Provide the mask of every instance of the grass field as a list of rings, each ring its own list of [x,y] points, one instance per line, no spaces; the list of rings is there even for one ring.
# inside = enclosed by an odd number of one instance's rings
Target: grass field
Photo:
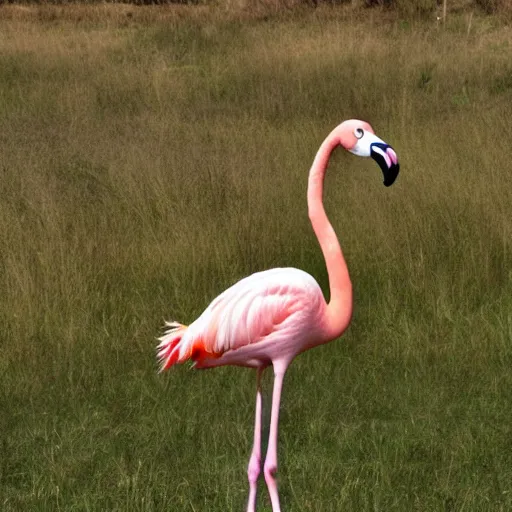
[[[165,318],[190,323],[217,294],[244,275],[273,266],[296,266],[310,272],[327,291],[326,270],[308,219],[305,195],[308,169],[323,138],[342,119],[365,118],[397,151],[403,168],[395,185],[386,190],[376,164],[339,151],[334,156],[327,175],[326,206],[345,252],[354,284],[356,314],[344,338],[298,357],[286,376],[281,416],[279,483],[284,511],[504,511],[512,509],[512,158],[512,41],[510,28],[497,18],[461,13],[450,16],[444,29],[430,21],[406,22],[386,11],[319,8],[264,16],[232,15],[219,9],[105,7],[29,8],[0,6],[0,508],[4,511],[243,511],[247,495],[246,466],[251,449],[255,372],[231,367],[199,373],[184,367],[157,376],[155,339]],[[271,511],[263,485],[259,509]]]

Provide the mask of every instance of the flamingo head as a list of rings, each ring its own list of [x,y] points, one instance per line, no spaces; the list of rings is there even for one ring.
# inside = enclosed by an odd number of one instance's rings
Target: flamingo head
[[[339,135],[341,145],[347,150],[356,155],[364,157],[371,157],[379,164],[384,176],[384,185],[388,187],[393,184],[399,173],[399,165],[396,153],[391,146],[376,136],[372,127],[366,122],[358,120],[348,120],[339,125],[336,130]]]

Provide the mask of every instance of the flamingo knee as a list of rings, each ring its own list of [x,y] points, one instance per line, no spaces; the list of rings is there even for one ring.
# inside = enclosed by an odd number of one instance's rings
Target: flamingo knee
[[[248,479],[250,484],[255,484],[259,477],[261,470],[261,460],[259,456],[255,454],[251,455],[251,456],[247,470]]]
[[[268,458],[268,455],[264,467],[264,475],[272,506],[272,512],[279,512],[281,511],[276,479],[275,477],[277,470],[277,460],[273,457]]]
[[[267,486],[274,486],[276,481],[275,474],[276,476],[277,470],[277,464],[274,462],[265,462],[264,469],[264,477],[267,484]]]

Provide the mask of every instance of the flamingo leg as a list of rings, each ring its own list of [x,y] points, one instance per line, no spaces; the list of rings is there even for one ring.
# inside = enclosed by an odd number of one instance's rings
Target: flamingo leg
[[[274,384],[272,402],[271,418],[268,447],[264,465],[264,475],[271,501],[273,512],[280,512],[280,505],[276,479],[275,476],[277,469],[277,450],[278,428],[280,401],[283,381],[286,368],[274,365]]]
[[[259,367],[257,370],[257,387],[256,400],[255,421],[254,438],[252,452],[251,454],[247,471],[249,483],[249,497],[248,501],[247,512],[256,512],[257,484],[261,469],[261,428],[262,406],[261,378],[264,367]]]

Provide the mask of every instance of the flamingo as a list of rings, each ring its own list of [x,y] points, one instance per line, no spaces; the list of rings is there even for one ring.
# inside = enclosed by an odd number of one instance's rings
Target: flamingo
[[[249,489],[247,512],[256,512],[257,483],[261,470],[261,431],[262,403],[261,380],[263,370],[272,364],[274,375],[269,436],[263,472],[270,498],[273,512],[281,512],[276,477],[279,409],[284,375],[292,360],[303,351],[336,339],[346,330],[351,320],[353,307],[352,286],[346,262],[336,235],[327,217],[323,204],[323,182],[331,153],[339,146],[358,156],[371,157],[378,163],[383,173],[385,186],[391,186],[398,175],[399,167],[397,156],[392,147],[376,136],[371,126],[366,122],[352,119],[343,122],[330,133],[319,148],[309,174],[307,197],[309,217],[323,254],[329,276],[330,300],[327,304],[317,280],[305,272],[295,268],[277,268],[255,273],[242,279],[213,300],[201,315],[188,326],[175,322],[166,322],[166,332],[159,338],[158,355],[162,372],[175,364],[190,361],[198,369],[229,365],[256,368],[256,404],[254,428],[254,440],[247,470]]]

